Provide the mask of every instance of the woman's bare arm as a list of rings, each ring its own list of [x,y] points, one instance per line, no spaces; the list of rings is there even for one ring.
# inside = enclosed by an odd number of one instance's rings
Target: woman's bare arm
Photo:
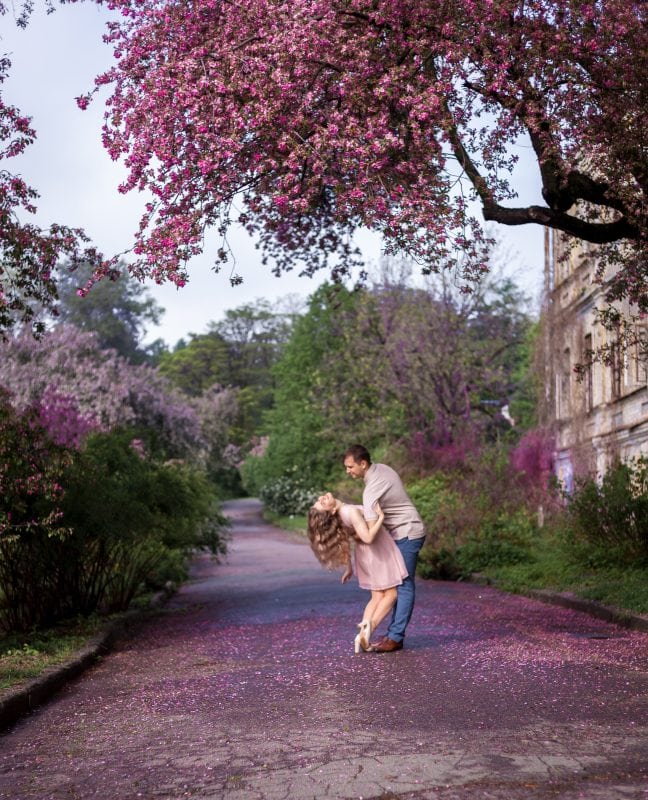
[[[374,520],[366,521],[358,508],[352,506],[351,519],[356,534],[361,541],[369,544],[373,541],[381,527],[385,516],[377,503],[375,507],[379,516]]]

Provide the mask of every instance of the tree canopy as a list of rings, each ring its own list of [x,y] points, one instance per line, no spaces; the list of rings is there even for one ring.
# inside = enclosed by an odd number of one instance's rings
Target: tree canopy
[[[113,159],[123,159],[129,173],[119,190],[148,192],[151,196],[133,245],[131,269],[138,277],[185,284],[189,259],[204,250],[206,229],[215,228],[224,236],[215,263],[228,260],[227,229],[236,222],[255,235],[276,273],[296,267],[308,274],[327,266],[335,279],[360,262],[352,236],[362,226],[382,233],[387,249],[422,263],[424,271],[439,271],[464,253],[464,279],[477,279],[488,267],[479,212],[485,219],[508,225],[540,224],[596,244],[601,270],[614,266],[609,298],[626,297],[648,310],[646,109],[648,105],[648,25],[642,0],[282,0],[186,0],[111,0],[106,4],[115,14],[106,38],[114,47],[115,64],[96,80],[96,89],[76,99],[83,109],[98,89],[109,86],[103,141]],[[62,258],[90,261],[96,268],[91,282],[115,271],[119,256],[105,259],[88,245],[83,231],[56,224],[45,230],[27,222],[38,194],[13,171],[0,169],[0,330],[33,317],[35,307],[52,305],[55,292],[54,265]],[[22,153],[36,135],[29,118],[16,108],[0,101],[0,157],[4,162]],[[527,144],[537,164],[545,204],[515,205],[515,146]],[[18,4],[18,24],[25,24],[33,3]],[[0,59],[0,85],[5,81],[11,62]],[[0,0],[0,15],[10,7]]]
[[[350,235],[362,225],[382,232],[389,248],[421,261],[427,271],[441,269],[460,250],[466,253],[465,278],[477,277],[485,268],[481,228],[468,200],[477,199],[485,219],[511,225],[538,223],[601,245],[601,257],[624,259],[616,290],[648,305],[645,250],[647,225],[646,92],[648,41],[645,4],[636,0],[353,0],[256,0],[243,3],[209,0],[187,2],[111,0],[122,16],[109,27],[117,63],[96,84],[112,86],[103,138],[113,158],[123,158],[130,172],[121,191],[148,190],[152,194],[135,247],[139,268],[154,278],[184,283],[187,259],[202,250],[205,227],[216,226],[224,233],[235,219],[256,235],[278,271],[298,264],[307,274],[326,264],[336,276],[354,262]],[[510,147],[525,136],[537,160],[545,205],[511,206],[516,193],[509,174],[515,161]]]

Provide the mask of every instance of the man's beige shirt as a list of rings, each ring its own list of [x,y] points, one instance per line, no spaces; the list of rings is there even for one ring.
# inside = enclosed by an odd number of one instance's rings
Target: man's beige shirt
[[[376,463],[370,466],[364,477],[365,487],[363,493],[363,502],[365,517],[369,519],[377,517],[373,507],[378,501],[384,514],[384,526],[390,533],[394,539],[401,539],[407,537],[412,539],[425,537],[425,530],[421,517],[406,492],[401,479],[394,469],[384,464]]]

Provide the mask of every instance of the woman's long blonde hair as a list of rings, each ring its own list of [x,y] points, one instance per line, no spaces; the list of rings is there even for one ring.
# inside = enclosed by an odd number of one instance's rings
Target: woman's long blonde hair
[[[338,513],[327,511],[321,511],[311,506],[308,513],[308,534],[311,547],[317,558],[323,566],[329,569],[346,566],[350,559],[350,539],[355,537],[353,531],[344,526]]]

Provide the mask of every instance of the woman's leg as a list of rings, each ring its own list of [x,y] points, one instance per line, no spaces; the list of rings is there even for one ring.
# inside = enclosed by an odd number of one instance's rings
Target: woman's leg
[[[384,590],[371,590],[371,597],[365,608],[362,620],[359,626],[360,630],[355,640],[355,652],[358,653],[362,650],[370,650],[369,640],[373,632],[380,623],[393,607],[397,598],[397,589],[394,587]],[[370,626],[366,627],[369,621]]]
[[[370,649],[370,640],[372,632],[371,620],[375,612],[375,609],[380,600],[380,594],[372,590],[370,599],[365,608],[361,623],[358,624],[359,632],[356,636],[354,642],[354,647],[356,654],[362,650],[367,651]]]
[[[372,599],[368,605],[365,614],[369,611],[369,606],[372,606],[371,615],[372,630],[375,630],[380,623],[393,607],[397,598],[397,589],[394,587],[380,591],[372,591]]]
[[[362,621],[368,620],[372,620],[376,606],[377,606],[380,600],[380,592],[372,590],[370,599],[366,606],[363,614]]]

